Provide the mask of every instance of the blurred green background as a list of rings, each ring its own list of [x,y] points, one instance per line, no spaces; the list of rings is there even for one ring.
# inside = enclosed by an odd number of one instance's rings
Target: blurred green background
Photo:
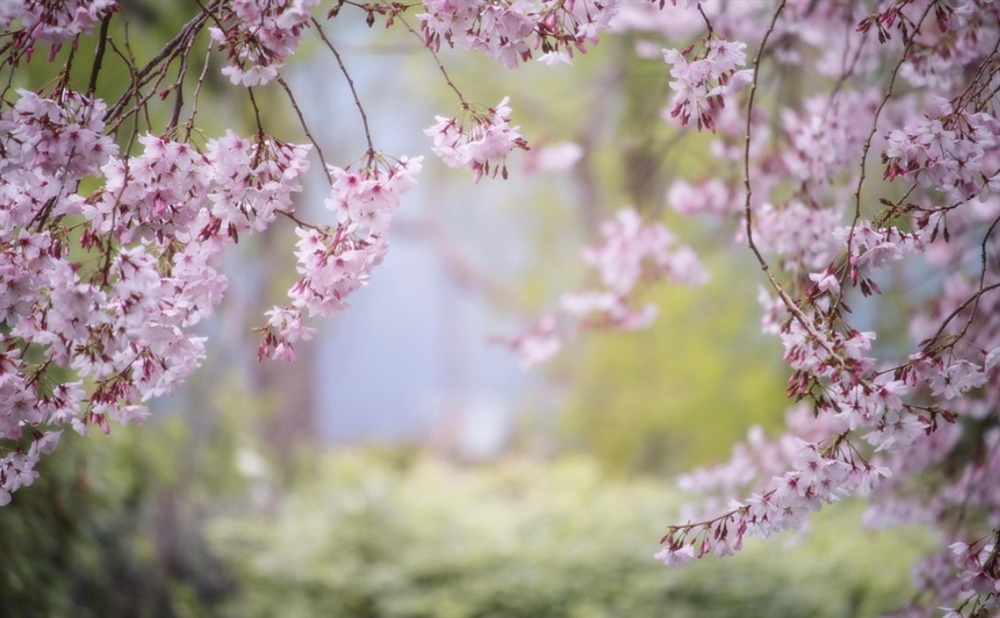
[[[0,603],[6,616],[231,616],[235,618],[279,616],[438,617],[523,616],[553,617],[706,616],[874,616],[901,605],[911,592],[907,566],[923,545],[916,531],[859,533],[860,504],[844,503],[819,513],[810,532],[749,544],[741,554],[667,570],[652,558],[658,536],[675,515],[681,497],[654,475],[610,476],[593,457],[563,456],[546,459],[511,455],[488,465],[462,468],[412,449],[358,448],[302,451],[291,469],[277,470],[260,453],[220,435],[201,452],[197,475],[190,475],[191,435],[178,423],[152,421],[141,428],[121,430],[107,439],[69,442],[47,460],[40,479],[2,513]]]

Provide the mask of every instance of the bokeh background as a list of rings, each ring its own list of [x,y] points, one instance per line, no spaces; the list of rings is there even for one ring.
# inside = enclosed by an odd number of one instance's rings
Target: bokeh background
[[[484,179],[477,187],[468,172],[447,169],[432,156],[423,128],[458,111],[458,102],[420,41],[401,28],[368,30],[346,10],[326,28],[359,89],[378,148],[391,155],[426,155],[419,186],[406,197],[393,229],[390,253],[346,313],[325,323],[294,365],[256,361],[255,327],[294,281],[293,227],[281,220],[265,235],[245,240],[227,257],[230,289],[214,320],[203,328],[211,341],[205,367],[182,391],[155,404],[155,415],[143,425],[114,429],[109,437],[64,435],[60,449],[40,466],[41,478],[0,512],[0,616],[236,616],[427,617],[534,616],[870,616],[901,606],[911,594],[907,566],[922,546],[923,531],[864,532],[858,524],[863,507],[848,500],[822,512],[810,530],[750,546],[738,556],[668,571],[652,558],[659,538],[685,501],[672,482],[677,473],[724,458],[752,424],[776,431],[786,411],[780,344],[759,334],[758,273],[729,230],[709,221],[681,219],[665,205],[665,189],[674,179],[713,169],[707,136],[679,135],[659,117],[668,95],[666,66],[636,54],[636,37],[614,34],[571,66],[504,69],[486,58],[443,50],[440,58],[467,99],[493,105],[506,95],[533,150],[510,157],[511,180]],[[585,335],[548,367],[527,373],[495,338],[519,333],[584,276],[579,249],[596,235],[599,221],[627,204],[665,223],[696,249],[710,271],[711,282],[700,289],[660,286],[648,292],[661,314],[649,332]],[[354,101],[329,52],[310,37],[284,72],[328,161],[344,167],[367,148]],[[141,61],[197,10],[196,3],[125,2],[132,19],[131,43]],[[253,131],[253,116],[242,91],[231,89],[217,70],[211,71],[199,109],[205,132]],[[282,89],[258,89],[266,130],[288,141],[306,141]],[[310,182],[298,205],[302,218],[323,221],[326,181],[315,160]],[[544,155],[570,142],[582,153],[572,165],[547,170]],[[38,89],[52,76],[35,62],[18,78]],[[99,85],[114,93],[117,76],[111,70]]]

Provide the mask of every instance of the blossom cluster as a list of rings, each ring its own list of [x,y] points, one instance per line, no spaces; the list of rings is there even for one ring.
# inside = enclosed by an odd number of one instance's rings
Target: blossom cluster
[[[260,330],[262,338],[258,355],[289,361],[295,360],[294,343],[311,338],[313,330],[302,323],[306,317],[329,317],[346,308],[348,296],[368,283],[373,268],[381,263],[388,248],[388,233],[392,219],[399,206],[400,197],[416,184],[416,176],[421,170],[421,157],[410,159],[404,157],[392,165],[380,166],[370,157],[367,165],[356,171],[331,166],[334,181],[325,206],[336,215],[336,226],[321,225],[297,229],[297,269],[301,276],[288,292],[291,304],[284,307],[275,307],[268,312],[268,324]]]
[[[68,89],[46,97],[24,90],[11,110],[0,114],[0,273],[0,313],[6,326],[0,336],[0,438],[12,446],[0,462],[0,503],[8,502],[12,491],[31,483],[39,456],[51,450],[65,425],[81,433],[91,424],[108,433],[111,421],[122,424],[148,416],[147,401],[170,392],[198,367],[205,354],[205,338],[190,332],[221,301],[227,280],[219,270],[222,248],[237,241],[240,233],[263,230],[279,211],[291,210],[291,195],[300,190],[309,149],[261,137],[246,141],[231,133],[199,149],[189,143],[147,133],[138,138],[142,153],[119,157],[116,143],[103,133],[106,104]],[[85,178],[100,178],[101,186],[87,195],[79,191]]]
[[[290,304],[270,311],[258,355],[293,360],[295,343],[312,335],[306,320],[344,310],[348,296],[366,283],[388,248],[388,228],[402,195],[413,186],[422,158],[385,162],[370,144],[362,169],[330,167],[332,224],[310,224],[296,217],[292,196],[301,191],[311,148],[270,138],[258,118],[252,139],[230,132],[211,138],[196,125],[197,101],[213,52],[224,52],[224,73],[234,85],[249,88],[270,83],[309,30],[318,0],[218,0],[207,4],[142,68],[128,54],[116,54],[134,77],[112,106],[103,101],[101,71],[115,42],[114,27],[99,30],[93,65],[72,67],[78,37],[92,34],[98,21],[129,18],[112,0],[11,0],[0,5],[0,27],[9,43],[0,47],[0,69],[9,85],[38,42],[51,44],[49,63],[60,55],[60,44],[74,40],[61,74],[43,91],[5,89],[0,104],[0,442],[0,504],[10,500],[10,493],[32,482],[38,457],[52,450],[64,426],[80,432],[146,418],[150,401],[172,391],[199,366],[206,353],[206,339],[194,332],[222,300],[228,282],[221,268],[223,251],[246,235],[264,232],[279,215],[297,222],[299,279],[289,291]],[[563,59],[593,42],[615,13],[618,2],[472,3],[477,45],[505,59],[529,37],[547,59]],[[515,148],[527,149],[505,98],[495,109],[464,105],[462,119],[441,118],[428,133],[434,136],[434,151],[450,165],[472,169],[477,181],[484,175],[507,175],[506,155]],[[209,31],[205,69],[192,81],[190,55],[204,44],[201,31]],[[157,101],[174,98],[170,120],[157,131]],[[366,7],[366,11],[396,16],[417,6]],[[427,5],[442,15],[466,9],[446,2]],[[165,83],[169,66],[179,68],[175,83]],[[85,95],[75,87],[81,79],[88,84]],[[521,32],[520,14],[531,27]],[[447,28],[438,32],[453,43]]]
[[[509,68],[513,68],[530,59],[535,51],[542,50],[539,60],[547,64],[570,63],[574,51],[585,52],[587,44],[596,44],[599,31],[607,29],[622,3],[618,0],[521,0],[514,2],[498,2],[490,0],[424,0],[423,5],[426,11],[418,15],[426,45],[435,51],[439,50],[443,40],[450,46],[483,52]]]
[[[715,132],[715,113],[726,105],[726,99],[746,87],[752,80],[753,70],[736,70],[746,64],[745,44],[713,38],[708,38],[703,55],[689,62],[682,52],[675,49],[663,49],[664,61],[672,66],[670,73],[674,80],[668,84],[675,93],[668,116],[677,120],[682,126],[692,122],[700,130],[704,128]]]
[[[989,54],[998,27],[993,15],[982,9],[986,3],[980,1],[949,4],[937,3],[934,8],[935,27],[922,29],[911,43],[911,49],[900,68],[900,75],[910,84],[918,88],[931,88],[943,91],[957,91],[965,87],[963,71],[958,69],[975,69],[982,57]],[[888,22],[894,12],[890,5],[886,10],[874,17],[874,21]]]
[[[433,152],[448,166],[454,168],[464,167],[473,170],[475,183],[485,175],[496,176],[499,172],[506,180],[508,173],[505,162],[507,155],[516,148],[527,150],[529,145],[519,132],[520,127],[510,125],[509,117],[512,111],[508,104],[510,98],[504,97],[496,107],[480,112],[469,106],[467,123],[461,118],[436,117],[436,124],[423,131],[434,140]]]
[[[849,173],[861,154],[868,127],[855,121],[858,114],[873,114],[876,107],[876,101],[870,92],[847,91],[832,100],[822,97],[812,97],[803,101],[801,110],[786,108],[782,110],[781,127],[791,143],[780,153],[782,165],[790,176],[810,189],[814,186],[823,187],[831,185]],[[816,195],[817,191],[811,191],[810,195]]]
[[[103,123],[102,118],[107,108],[101,100],[92,100],[77,92],[63,90],[57,98],[45,98],[25,90],[17,90],[18,100],[10,111],[0,114],[0,187],[4,207],[0,212],[0,237],[6,242],[34,221],[80,212],[84,199],[76,194],[76,186],[83,177],[97,173],[111,155],[117,154],[117,145],[109,137],[102,135]]]
[[[5,0],[0,6],[0,30],[6,30],[18,19],[21,23],[21,30],[14,33],[15,37],[30,46],[37,42],[59,45],[67,42],[80,34],[88,34],[92,31],[94,24],[100,21],[105,14],[116,9],[118,5],[117,0],[65,0],[58,2],[47,0]]]
[[[995,116],[983,112],[973,113],[953,110],[950,102],[943,100],[938,103],[933,117],[926,117],[889,133],[887,147],[883,154],[883,160],[887,165],[885,176],[890,180],[900,176],[918,181],[921,186],[945,192],[953,200],[964,200],[981,193],[986,194],[1000,190],[1000,140],[1000,123]]]
[[[298,48],[304,29],[308,27],[311,9],[317,6],[321,0],[233,0],[229,6],[230,12],[223,17],[223,26],[208,28],[212,39],[220,48],[226,50],[229,63],[222,71],[233,83],[248,86],[263,85],[275,79],[286,58]]]
[[[753,221],[755,236],[768,253],[777,257],[781,266],[786,269],[806,269],[810,271],[818,270],[829,264],[842,249],[842,243],[834,236],[841,228],[842,212],[836,208],[812,207],[799,200],[791,200],[780,207],[767,203],[762,205]]]
[[[1000,402],[1000,282],[995,243],[1000,200],[996,40],[1000,35],[995,4],[975,0],[957,3],[899,0],[883,4],[867,17],[845,4],[703,2],[657,10],[648,4],[622,7],[618,28],[642,32],[640,54],[669,42],[665,57],[675,65],[673,116],[716,133],[708,149],[719,165],[700,178],[676,178],[667,199],[680,214],[711,214],[735,225],[734,240],[748,245],[767,273],[764,332],[780,337],[791,374],[787,394],[798,402],[783,434],[772,439],[755,430],[727,462],[682,477],[684,489],[704,494],[702,504],[682,517],[691,523],[669,527],[657,557],[672,566],[712,553],[725,556],[739,549],[746,535],[767,536],[784,529],[804,527],[810,512],[849,495],[866,495],[872,503],[863,522],[878,527],[903,522],[939,527],[944,543],[917,574],[923,594],[908,611],[921,616],[947,605],[954,616],[991,615],[997,604],[996,535],[1000,527],[1000,495],[994,480],[1000,472],[1000,432],[995,429]],[[770,90],[772,114],[709,103],[711,65],[694,70],[699,42],[751,40],[765,46],[747,78]],[[794,71],[811,72],[809,96],[777,92]],[[905,303],[907,314],[891,317],[878,305],[884,296]],[[729,71],[745,65],[745,45],[735,42]],[[870,175],[880,153],[885,167],[881,184]],[[955,512],[976,513],[977,518],[955,522]]]
[[[991,537],[981,538],[970,543],[958,542],[952,544],[948,547],[954,553],[955,565],[959,571],[960,593],[973,601],[967,611],[973,615],[979,614],[983,615],[1000,610],[1000,532]],[[962,607],[948,609],[946,615],[963,616],[962,612],[969,603],[967,600]]]
[[[819,510],[824,503],[835,502],[853,493],[868,494],[883,479],[892,474],[890,470],[857,459],[846,449],[799,440],[791,457],[790,469],[782,475],[773,477],[762,488],[744,501],[731,500],[723,514],[699,523],[671,526],[661,542],[664,546],[655,556],[669,566],[677,566],[711,553],[717,556],[728,556],[741,549],[746,536],[766,538],[788,529],[799,527],[807,514]]]
[[[740,550],[746,536],[766,537],[807,524],[809,513],[849,496],[864,495],[872,502],[863,523],[881,527],[905,521],[937,527],[941,546],[918,566],[919,616],[945,606],[952,617],[997,613],[1000,545],[1000,269],[996,236],[1000,233],[1000,13],[992,0],[888,0],[865,14],[856,3],[572,0],[426,0],[421,4],[359,4],[369,17],[421,11],[419,37],[434,55],[445,45],[483,52],[511,69],[534,57],[553,65],[589,48],[603,29],[640,31],[637,49],[657,62],[673,94],[665,115],[682,140],[688,126],[712,132],[690,146],[707,161],[700,177],[673,178],[667,198],[677,212],[715,214],[762,267],[763,332],[780,340],[790,375],[787,394],[796,401],[784,434],[772,438],[753,430],[729,461],[684,477],[682,486],[709,494],[683,525],[669,526],[657,557],[669,565]],[[35,466],[67,427],[80,432],[144,419],[150,401],[175,389],[204,359],[207,342],[193,329],[211,315],[228,285],[220,266],[224,249],[284,216],[297,223],[297,272],[287,305],[269,311],[258,356],[294,360],[295,344],[313,335],[307,320],[340,312],[386,255],[392,218],[421,168],[421,159],[383,160],[371,144],[359,169],[330,167],[329,224],[298,220],[292,203],[306,173],[310,148],[270,138],[258,119],[254,137],[209,137],[195,125],[196,100],[204,79],[190,76],[188,58],[209,36],[232,84],[249,88],[270,82],[309,29],[317,0],[215,0],[141,69],[127,54],[115,54],[134,77],[112,106],[101,100],[101,65],[114,29],[100,29],[93,63],[73,62],[78,41],[119,8],[112,0],[8,0],[0,3],[0,68],[6,87],[0,100],[0,506],[36,478]],[[643,329],[656,314],[637,299],[647,284],[666,279],[696,285],[707,277],[696,257],[664,228],[627,208],[602,226],[600,239],[582,253],[591,278],[527,333],[508,342],[527,365],[549,359],[583,329]],[[448,166],[507,177],[506,155],[526,145],[505,98],[494,109],[468,105],[460,117],[439,117],[429,130],[435,152]],[[61,72],[39,92],[17,90],[19,70],[39,42],[66,60]],[[156,94],[174,101],[170,122],[157,129]],[[754,94],[740,110],[732,98],[748,86]],[[180,70],[174,83],[163,86],[173,66]],[[579,155],[569,150],[559,166]]]
[[[522,366],[527,367],[550,360],[561,349],[563,342],[572,338],[582,329],[603,329],[629,331],[647,328],[656,317],[656,305],[634,306],[636,296],[642,287],[660,281],[697,285],[704,284],[708,275],[690,247],[678,245],[675,237],[660,223],[646,224],[633,208],[619,210],[615,218],[605,221],[601,227],[601,240],[583,250],[582,258],[591,270],[593,283],[580,292],[562,294],[558,311],[544,315],[530,332],[508,340],[507,344],[520,355]]]

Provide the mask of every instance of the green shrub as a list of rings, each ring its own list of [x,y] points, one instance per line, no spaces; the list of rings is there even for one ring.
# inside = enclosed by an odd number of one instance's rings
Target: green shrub
[[[711,559],[671,571],[652,560],[662,525],[671,520],[677,496],[649,480],[625,482],[604,480],[596,467],[580,459],[547,465],[514,460],[490,468],[461,470],[423,459],[405,468],[361,452],[350,451],[322,458],[314,478],[297,483],[268,514],[252,513],[214,520],[207,533],[213,548],[239,577],[240,592],[224,609],[231,616],[443,617],[754,616],[869,616],[901,604],[909,593],[907,568],[918,533],[869,536],[857,532],[858,505],[837,505],[819,517],[815,531],[794,549],[783,549],[781,539],[753,544],[735,558]]]
[[[205,485],[181,474],[191,463],[188,433],[178,419],[137,428],[120,428],[97,443],[67,431],[58,450],[39,464],[40,479],[15,494],[12,503],[0,510],[0,616],[21,618],[66,617],[80,618],[205,616],[215,602],[227,594],[232,585],[201,539],[198,500],[192,499]],[[160,438],[155,443],[135,434],[141,431],[156,431]]]

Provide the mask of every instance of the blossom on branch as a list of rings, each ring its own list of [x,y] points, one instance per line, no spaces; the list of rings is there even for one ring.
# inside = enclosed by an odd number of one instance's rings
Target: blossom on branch
[[[663,56],[666,63],[672,66],[670,73],[674,80],[668,83],[675,94],[668,116],[675,119],[683,126],[693,122],[699,130],[704,128],[715,132],[715,114],[726,105],[726,99],[741,90],[753,81],[753,70],[736,70],[746,64],[745,44],[710,38],[705,44],[705,49],[702,55],[689,62],[685,53],[674,49],[663,49]]]
[[[266,84],[276,78],[286,58],[298,49],[304,28],[308,27],[311,9],[319,5],[320,0],[232,0],[228,12],[222,16],[222,26],[209,28],[210,35],[219,48],[226,50],[229,64],[222,71],[235,85],[254,86]]]
[[[257,330],[262,334],[257,358],[269,357],[289,361],[295,360],[294,343],[311,338],[314,329],[303,326],[306,317],[329,317],[345,309],[347,297],[368,283],[373,269],[382,262],[388,247],[388,234],[391,220],[399,206],[401,196],[414,186],[421,167],[422,157],[411,159],[404,157],[393,164],[380,165],[370,156],[365,165],[357,171],[336,167],[329,168],[334,179],[326,206],[336,217],[336,225],[319,225],[295,230],[299,238],[296,254],[300,277],[287,293],[292,303],[285,307],[276,307],[268,312],[268,325]]]
[[[484,52],[511,70],[531,58],[535,50],[543,52],[539,60],[550,65],[570,62],[574,51],[586,52],[586,46],[597,43],[599,32],[609,28],[622,3],[618,0],[519,0],[512,2],[497,2],[490,0],[424,0],[423,5],[427,12],[418,15],[426,45],[435,51],[440,50],[442,40],[449,46]]]
[[[57,46],[69,41],[78,35],[91,33],[94,25],[102,19],[104,15],[117,9],[119,3],[115,0],[62,0],[58,1],[46,0],[5,0],[0,5],[0,30],[5,30],[20,19],[22,29],[14,33],[15,38],[30,48],[36,42],[48,43]]]
[[[889,133],[883,159],[886,164],[885,178],[891,180],[899,176],[917,180],[922,187],[943,191],[955,199],[965,199],[978,194],[1000,173],[1000,138],[1000,120],[990,114],[955,112],[950,103],[942,100],[937,102],[938,113],[932,118],[927,117]]]
[[[436,117],[437,123],[423,132],[434,139],[433,152],[450,168],[466,167],[474,172],[474,181],[478,182],[484,175],[496,177],[498,171],[505,180],[508,176],[505,160],[508,154],[516,148],[528,150],[528,144],[519,132],[520,127],[510,125],[509,119],[512,109],[508,106],[509,98],[505,96],[496,107],[481,112],[469,107],[467,123],[460,118]]]
[[[685,142],[688,127],[713,134],[688,143],[702,160],[672,168],[667,200],[677,213],[710,215],[759,267],[763,332],[781,341],[793,407],[780,436],[753,429],[728,461],[681,478],[682,487],[704,493],[704,501],[667,529],[658,558],[670,566],[740,551],[747,536],[767,537],[807,525],[810,514],[847,496],[864,495],[871,503],[862,523],[876,527],[916,522],[937,528],[939,547],[918,564],[915,616],[946,606],[949,618],[990,615],[1000,610],[1000,427],[1000,244],[1000,12],[991,0],[883,0],[861,11],[856,3],[572,0],[425,0],[421,4],[336,2],[327,19],[361,11],[370,27],[378,14],[410,31],[446,75],[439,52],[443,46],[483,52],[510,69],[534,58],[547,65],[563,64],[592,47],[603,29],[641,30],[643,53],[661,48],[669,69],[671,144]],[[0,8],[0,176],[0,506],[37,477],[35,466],[68,428],[81,433],[145,419],[151,402],[177,388],[204,360],[207,340],[193,329],[214,313],[228,285],[221,268],[224,250],[283,217],[295,222],[297,276],[286,303],[267,312],[257,356],[294,361],[296,345],[314,335],[313,319],[340,313],[384,258],[394,215],[421,168],[421,158],[390,160],[377,154],[354,80],[310,13],[319,0],[215,0],[190,7],[194,17],[143,64],[130,56],[126,33],[129,7],[107,0],[6,0]],[[268,135],[258,112],[252,137],[208,135],[196,120],[198,98],[216,50],[226,53],[224,73],[259,113],[252,88],[269,83],[311,30],[326,42],[355,98],[368,144],[360,167],[328,167],[327,221],[305,222],[294,209],[312,153],[325,160],[289,85],[281,82],[312,146],[290,144]],[[549,360],[583,330],[641,330],[655,319],[656,307],[640,299],[645,286],[664,280],[698,285],[706,276],[695,254],[662,226],[627,208],[602,225],[599,238],[581,254],[589,278],[524,334],[506,341],[526,366]],[[476,183],[485,175],[507,177],[506,156],[527,146],[505,98],[494,108],[470,105],[449,77],[444,78],[463,103],[459,117],[440,117],[425,131],[446,166],[472,169]],[[528,170],[571,167],[583,150],[566,146],[528,160]],[[44,68],[48,81],[36,92],[21,89],[25,66]],[[117,63],[132,78],[109,89],[103,68]],[[31,56],[37,44],[49,45],[49,58]],[[748,85],[745,105],[733,104]]]
[[[541,317],[530,332],[502,341],[520,356],[522,367],[527,368],[548,361],[558,353],[564,341],[574,338],[580,330],[595,329],[630,331],[648,328],[656,318],[656,307],[652,304],[635,307],[635,298],[643,287],[662,281],[694,285],[705,284],[708,275],[690,247],[677,245],[675,237],[660,223],[645,224],[633,208],[619,210],[615,218],[603,222],[599,241],[585,248],[582,253],[583,260],[590,267],[592,283],[579,292],[562,294],[558,311]]]
[[[0,113],[0,294],[4,330],[0,338],[0,438],[21,444],[0,459],[0,502],[33,479],[38,457],[51,449],[63,426],[84,433],[92,425],[107,433],[113,423],[141,422],[148,414],[147,401],[171,392],[198,368],[205,355],[205,338],[189,332],[221,302],[227,279],[219,272],[222,248],[237,241],[240,233],[263,230],[279,211],[291,210],[291,194],[300,190],[309,148],[284,144],[262,136],[247,141],[230,133],[220,140],[210,140],[204,152],[191,144],[148,133],[137,137],[142,153],[119,157],[116,143],[104,133],[105,103],[65,89],[46,97],[23,90],[11,110]],[[104,183],[88,195],[79,193],[85,179],[96,176]],[[26,363],[22,350],[31,348],[34,360]]]

